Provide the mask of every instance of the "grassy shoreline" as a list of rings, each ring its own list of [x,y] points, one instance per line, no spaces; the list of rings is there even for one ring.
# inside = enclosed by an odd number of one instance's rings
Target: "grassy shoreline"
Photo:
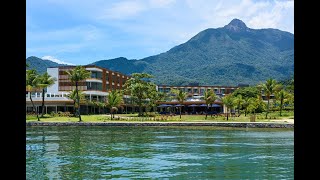
[[[251,114],[244,116],[244,114],[241,114],[240,117],[229,117],[228,121],[226,117],[212,117],[209,115],[205,121],[205,115],[183,115],[180,121],[179,115],[171,116],[161,116],[159,115],[155,117],[137,117],[137,114],[117,114],[112,121],[110,115],[101,114],[99,115],[81,115],[83,122],[246,122],[250,122]],[[289,111],[287,112],[283,112],[283,116],[279,116],[279,112],[273,112],[268,115],[269,119],[265,119],[265,113],[256,114],[256,118],[255,122],[268,122],[272,123],[277,122],[293,122],[294,116],[294,111]],[[47,114],[44,118],[40,118],[40,122],[78,122],[79,119],[76,117],[64,117],[52,116]],[[26,117],[26,122],[30,122],[37,121],[36,116],[28,115]]]

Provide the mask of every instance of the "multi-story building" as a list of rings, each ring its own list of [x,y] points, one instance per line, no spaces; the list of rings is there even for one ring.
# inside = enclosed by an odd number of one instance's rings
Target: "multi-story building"
[[[123,89],[124,83],[131,77],[121,73],[93,65],[84,66],[86,70],[91,72],[91,77],[79,82],[78,85],[78,89],[82,91],[87,101],[79,103],[81,104],[80,110],[82,114],[97,113],[96,107],[90,102],[105,102],[108,92],[112,90]],[[74,101],[67,97],[71,90],[75,89],[75,84],[70,81],[67,71],[72,70],[76,66],[61,66],[57,67],[53,67],[47,68],[48,74],[57,79],[54,84],[46,89],[45,96],[45,113],[48,113],[62,111],[66,111],[73,112]],[[206,106],[204,101],[202,99],[204,92],[212,89],[220,98],[232,92],[239,87],[237,86],[200,86],[196,83],[185,86],[172,86],[160,85],[156,87],[158,91],[168,93],[170,93],[171,89],[178,89],[188,93],[188,97],[183,104],[185,112],[196,111],[203,111]],[[31,93],[37,112],[41,112],[42,91],[40,90]],[[123,110],[127,112],[133,112],[136,108],[126,94],[124,98]],[[218,98],[213,106],[213,110],[220,112],[225,110]],[[33,108],[29,98],[29,92],[26,93],[26,111],[29,112],[33,111]],[[164,102],[159,102],[159,105],[166,104],[174,106],[179,105],[179,102],[175,101],[173,97],[173,100]],[[103,108],[102,113],[108,112],[106,108]]]
[[[173,107],[176,107],[183,106],[183,112],[192,112],[194,113],[205,112],[207,106],[202,98],[203,98],[206,91],[213,90],[214,92],[219,98],[217,99],[212,107],[213,110],[219,112],[225,112],[226,108],[222,106],[222,104],[220,100],[219,99],[226,95],[231,93],[238,88],[240,87],[236,86],[201,86],[197,83],[193,83],[185,86],[176,86],[158,85],[157,88],[158,91],[170,94],[170,90],[175,89],[180,90],[188,93],[188,96],[181,106],[173,97],[171,101],[162,102],[158,102],[161,108],[163,104]]]
[[[107,96],[109,91],[119,89],[117,90],[123,89],[124,84],[130,77],[121,73],[113,71],[93,65],[84,66],[86,70],[91,72],[91,77],[84,80],[78,83],[78,89],[84,92],[88,100],[99,100],[103,99]],[[69,92],[75,88],[75,84],[70,81],[67,71],[71,70],[76,66],[61,66],[59,67],[48,68],[47,71],[51,76],[57,79],[55,85],[48,87],[48,92],[55,93],[65,93]]]
[[[104,101],[109,91],[119,89],[123,89],[123,86],[130,77],[121,73],[93,65],[85,65],[85,69],[91,72],[91,77],[79,82],[77,88],[83,92],[87,100],[92,101]],[[72,70],[76,66],[61,66],[57,67],[53,67],[47,68],[47,73],[58,80],[52,86],[48,87],[45,96],[45,102],[46,107],[45,109],[45,113],[49,113],[52,111],[72,111],[73,103],[74,102],[67,97],[71,90],[75,89],[75,84],[70,81],[67,71]],[[41,107],[42,97],[42,92],[32,92],[33,100],[38,111],[41,111]],[[32,106],[29,97],[29,92],[27,92],[26,98],[27,112],[32,110]],[[84,105],[82,111],[88,112],[89,107]]]
[[[231,93],[239,87],[237,86],[201,86],[197,84],[191,84],[193,85],[181,86],[174,86],[158,85],[158,91],[161,92],[169,93],[171,90],[172,89],[176,89],[180,90],[184,92],[187,92],[189,96],[203,96],[205,92],[209,90],[213,90],[215,94],[224,96],[225,95]]]

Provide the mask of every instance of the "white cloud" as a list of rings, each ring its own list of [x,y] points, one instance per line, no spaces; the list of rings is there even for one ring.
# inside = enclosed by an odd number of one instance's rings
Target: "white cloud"
[[[227,24],[233,19],[236,18],[242,20],[250,28],[258,29],[265,28],[276,28],[281,30],[288,31],[293,33],[293,1],[275,1],[271,0],[267,1],[241,0],[216,1],[202,0],[197,1],[187,0],[187,4],[191,11],[190,13],[196,18],[198,19],[197,27],[203,28],[201,29],[222,27]]]
[[[265,28],[275,28],[291,32],[293,33],[293,21],[292,23],[288,23],[286,19],[291,16],[293,17],[293,6],[294,2],[292,1],[275,1],[274,5],[269,7],[267,10],[258,13],[248,21],[248,25],[254,28],[260,28],[258,29]]]
[[[176,2],[174,1],[176,0],[150,0],[149,3],[150,1],[150,6],[156,8],[161,8],[166,7]]]
[[[111,8],[110,9],[108,4],[108,6],[105,6],[105,9],[100,17],[97,18],[102,19],[123,19],[130,18],[138,14],[146,9],[146,6],[142,3],[138,1],[121,1],[123,2],[118,2],[113,4]]]
[[[52,56],[44,56],[40,59],[48,60],[61,64],[74,65],[76,64],[69,63],[64,61],[62,61]]]

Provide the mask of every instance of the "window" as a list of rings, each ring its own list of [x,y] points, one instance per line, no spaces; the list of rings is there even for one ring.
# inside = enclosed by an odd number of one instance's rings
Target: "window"
[[[203,95],[205,90],[206,89],[201,88],[200,90],[200,94]]]
[[[86,82],[87,90],[97,90],[102,91],[102,83],[96,82]]]
[[[95,71],[91,71],[91,78],[102,79],[102,72]]]
[[[198,93],[198,88],[194,88],[196,89],[193,89],[193,93]]]
[[[109,81],[109,74],[107,70],[106,75],[106,81]]]
[[[117,77],[116,76],[112,76],[112,83],[116,83],[117,79]]]

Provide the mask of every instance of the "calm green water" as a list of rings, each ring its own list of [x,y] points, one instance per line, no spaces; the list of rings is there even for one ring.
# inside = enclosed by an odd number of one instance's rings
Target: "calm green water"
[[[182,179],[293,179],[294,171],[294,135],[293,130],[283,129],[226,129],[207,127],[199,127],[195,128],[189,127],[27,127],[26,152],[26,165],[27,179],[126,179],[139,178]]]

